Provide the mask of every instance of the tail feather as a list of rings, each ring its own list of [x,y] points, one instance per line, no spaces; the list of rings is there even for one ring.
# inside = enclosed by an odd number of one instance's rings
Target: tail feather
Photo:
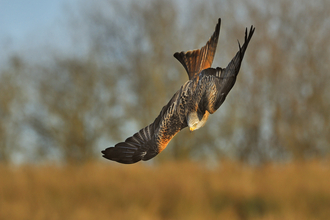
[[[183,66],[187,72],[189,79],[193,78],[197,75],[203,70],[211,67],[214,57],[216,50],[217,45],[220,31],[221,19],[219,18],[214,32],[210,39],[208,41],[205,46],[204,46],[200,49],[192,50],[185,52],[178,52],[174,54],[174,56]]]

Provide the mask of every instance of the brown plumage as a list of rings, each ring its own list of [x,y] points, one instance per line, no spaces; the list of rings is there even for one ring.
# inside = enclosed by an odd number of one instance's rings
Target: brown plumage
[[[200,49],[191,51],[176,53],[174,55],[184,67],[188,73],[189,79],[174,95],[168,103],[162,109],[160,113],[153,123],[147,126],[124,141],[102,151],[103,157],[120,163],[129,164],[137,162],[141,160],[149,160],[165,149],[169,142],[179,131],[188,126],[191,131],[195,130],[203,126],[207,120],[209,115],[214,113],[221,105],[224,101],[227,95],[235,83],[245,52],[254,32],[255,28],[251,26],[250,31],[245,30],[245,40],[242,46],[239,43],[239,50],[226,68],[211,68],[216,49],[220,31],[221,19],[219,19],[213,34],[205,46]]]
[[[214,57],[216,50],[218,40],[220,31],[221,20],[219,19],[215,29],[215,31],[205,46],[200,49],[184,52],[178,52],[174,54],[174,57],[183,65],[187,72],[190,80],[200,73],[203,70],[211,67]]]

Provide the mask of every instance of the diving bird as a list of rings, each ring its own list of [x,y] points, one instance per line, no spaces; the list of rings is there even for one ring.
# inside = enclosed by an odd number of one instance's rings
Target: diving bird
[[[139,131],[132,136],[128,138],[123,142],[117,143],[114,147],[110,147],[102,151],[104,158],[126,164],[130,164],[135,163],[141,160],[145,161],[154,157],[166,148],[171,139],[181,130],[188,126],[191,132],[200,128],[206,123],[210,113],[213,114],[221,105],[225,100],[229,92],[234,85],[246,50],[255,30],[252,25],[249,31],[246,27],[244,43],[242,47],[238,41],[239,50],[226,68],[211,68],[216,49],[220,31],[221,19],[219,18],[213,34],[204,47],[198,49],[185,52],[178,52],[173,55],[183,66],[188,74],[189,80],[185,83],[180,88],[163,108],[154,122]]]

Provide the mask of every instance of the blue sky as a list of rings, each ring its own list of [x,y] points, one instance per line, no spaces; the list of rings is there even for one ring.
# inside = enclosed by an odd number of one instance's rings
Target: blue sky
[[[63,33],[57,33],[64,29],[59,28],[64,12],[65,12],[64,7],[75,1],[73,0],[7,0],[0,0],[0,46],[2,50],[0,54],[0,62],[5,61],[8,55],[13,51],[20,53],[29,53],[39,47],[38,44],[43,44],[47,43],[47,39],[52,38],[53,44],[58,46],[63,38]]]
[[[10,38],[14,41],[19,41],[32,32],[51,26],[61,15],[65,0],[48,1],[42,0],[0,0],[0,38]]]

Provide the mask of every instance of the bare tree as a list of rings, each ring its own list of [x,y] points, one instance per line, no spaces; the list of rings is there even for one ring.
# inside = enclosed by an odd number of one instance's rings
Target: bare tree
[[[328,112],[330,107],[329,74],[330,67],[327,61],[330,51],[327,46],[330,38],[328,14],[330,3],[325,0],[261,1],[243,2],[238,0],[201,2],[197,1],[161,1],[109,1],[80,2],[68,11],[69,34],[77,49],[77,56],[51,55],[53,61],[46,64],[41,63],[23,71],[22,62],[16,59],[8,70],[1,70],[0,118],[0,154],[1,160],[8,160],[16,146],[12,141],[18,139],[21,130],[17,129],[16,135],[8,126],[18,121],[13,111],[17,110],[17,100],[22,101],[19,106],[32,105],[25,97],[27,86],[19,86],[22,79],[35,83],[38,94],[33,103],[38,110],[25,114],[25,123],[37,133],[40,156],[52,153],[46,149],[55,149],[65,161],[78,162],[100,157],[99,150],[124,139],[154,120],[164,105],[188,78],[184,69],[171,55],[175,52],[199,48],[204,45],[213,29],[218,16],[223,20],[214,66],[225,67],[238,49],[236,42],[244,37],[244,28],[253,24],[257,29],[247,52],[236,84],[225,102],[202,129],[191,133],[187,129],[180,132],[156,160],[172,158],[179,159],[212,157],[217,160],[224,156],[243,161],[262,163],[272,160],[284,160],[290,158],[306,159],[310,157],[328,155],[330,147],[330,120]]]
[[[10,163],[11,157],[14,152],[19,150],[17,141],[19,133],[17,132],[18,128],[18,123],[15,117],[15,111],[13,107],[19,102],[22,101],[23,97],[22,92],[19,85],[19,77],[22,73],[22,69],[24,65],[23,61],[17,56],[13,56],[10,60],[9,68],[4,68],[0,74],[0,162],[5,163]]]

